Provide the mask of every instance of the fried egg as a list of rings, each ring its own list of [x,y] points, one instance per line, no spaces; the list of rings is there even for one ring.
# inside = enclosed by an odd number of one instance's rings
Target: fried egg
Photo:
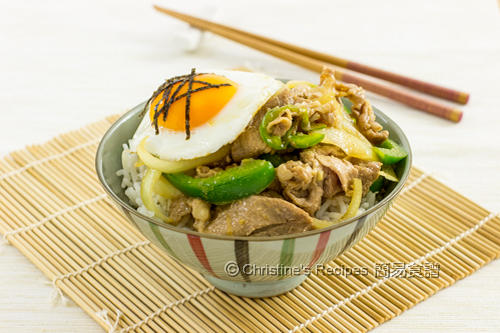
[[[171,104],[166,115],[156,113],[165,103],[164,93],[168,93],[170,98],[181,83],[174,84],[170,90],[164,90],[151,100],[140,124],[131,142],[131,148],[138,145],[146,136],[145,149],[161,159],[175,161],[192,159],[205,156],[215,152],[225,145],[234,141],[244,130],[258,110],[282,87],[283,83],[269,76],[262,74],[237,71],[216,71],[209,74],[196,74],[192,86],[189,109],[189,136],[186,129],[186,97],[179,98]],[[178,89],[177,96],[183,96],[188,90],[187,84]],[[203,86],[207,83],[220,86],[216,88],[195,90]]]

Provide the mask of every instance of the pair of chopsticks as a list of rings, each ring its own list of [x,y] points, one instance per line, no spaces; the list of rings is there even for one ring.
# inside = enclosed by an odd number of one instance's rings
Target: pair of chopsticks
[[[316,72],[321,72],[324,66],[334,67],[336,79],[358,85],[370,91],[397,101],[417,109],[458,123],[462,118],[462,111],[454,107],[449,106],[401,89],[395,86],[382,83],[355,74],[354,71],[394,83],[460,104],[466,104],[470,94],[379,69],[338,57],[310,50],[297,46],[206,20],[155,5],[154,8],[158,11],[184,21],[197,28],[208,31],[285,60]]]

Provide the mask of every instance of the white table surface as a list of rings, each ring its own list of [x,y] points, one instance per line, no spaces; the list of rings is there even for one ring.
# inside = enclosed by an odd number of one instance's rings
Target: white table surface
[[[500,211],[500,21],[498,5],[495,0],[473,1],[442,0],[428,1],[366,0],[344,1],[273,1],[269,0],[237,1],[190,1],[190,8],[181,1],[157,0],[161,4],[178,9],[193,9],[192,14],[208,16],[218,3],[217,20],[259,33],[346,57],[471,92],[471,103],[463,108],[465,115],[461,124],[454,124],[372,95],[372,102],[398,122],[406,132],[412,144],[415,165],[436,174],[452,187],[493,211]],[[230,68],[247,64],[279,77],[315,79],[315,75],[292,65],[212,35],[206,35],[199,49],[188,54],[184,49],[185,40],[179,37],[179,31],[186,31],[186,25],[152,11],[150,1],[2,1],[0,13],[0,151],[2,155],[31,143],[41,143],[56,135],[129,108],[146,99],[165,77],[172,73],[186,73],[191,67]],[[492,263],[472,276],[441,292],[378,328],[375,332],[468,332],[475,331],[498,332],[500,328],[500,261]],[[52,290],[44,276],[13,247],[7,246],[0,257],[0,332],[102,332],[101,328],[77,307],[51,307],[49,296]]]

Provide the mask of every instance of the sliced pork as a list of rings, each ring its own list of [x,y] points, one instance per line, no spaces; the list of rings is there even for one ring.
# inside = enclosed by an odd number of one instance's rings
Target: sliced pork
[[[303,210],[289,202],[279,198],[258,195],[254,195],[234,202],[226,206],[218,207],[215,217],[206,227],[204,231],[210,233],[239,236],[272,236],[286,234],[303,232],[311,229],[312,218]]]

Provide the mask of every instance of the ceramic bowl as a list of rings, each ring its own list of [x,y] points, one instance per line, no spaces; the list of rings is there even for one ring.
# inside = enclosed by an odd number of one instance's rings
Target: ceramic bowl
[[[371,230],[382,217],[406,181],[411,165],[411,151],[407,138],[397,124],[381,112],[375,109],[377,119],[390,133],[390,138],[402,145],[409,153],[408,157],[400,163],[397,172],[401,181],[389,188],[386,195],[377,204],[358,216],[325,229],[308,231],[303,233],[269,237],[240,237],[200,233],[186,228],[182,228],[167,224],[141,214],[130,205],[121,185],[121,178],[115,174],[121,167],[122,145],[132,137],[140,121],[139,115],[144,106],[143,102],[125,114],[113,124],[103,137],[98,148],[96,158],[96,170],[103,187],[124,213],[130,222],[149,240],[181,263],[203,274],[213,285],[222,290],[237,295],[251,297],[263,297],[281,294],[294,288],[306,279],[310,271],[334,259],[359,241]]]

